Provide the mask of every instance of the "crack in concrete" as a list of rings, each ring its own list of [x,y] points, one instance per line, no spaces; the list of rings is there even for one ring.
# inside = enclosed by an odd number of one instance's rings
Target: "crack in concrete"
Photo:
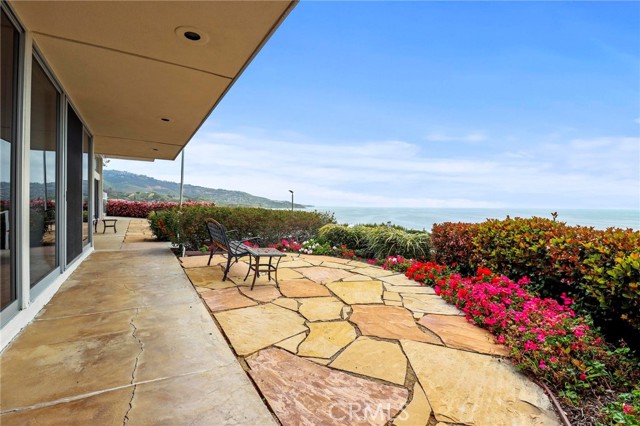
[[[137,384],[135,384],[135,377],[138,366],[140,356],[141,356],[144,350],[144,345],[140,338],[136,334],[138,329],[134,323],[135,318],[139,313],[139,309],[136,309],[136,313],[131,317],[130,324],[133,328],[132,336],[136,339],[141,349],[135,359],[134,366],[131,375],[131,382],[129,383],[133,385],[131,396],[129,403],[129,407],[126,412],[123,419],[123,426],[126,426],[129,422],[129,414],[133,407],[133,402],[137,388]]]

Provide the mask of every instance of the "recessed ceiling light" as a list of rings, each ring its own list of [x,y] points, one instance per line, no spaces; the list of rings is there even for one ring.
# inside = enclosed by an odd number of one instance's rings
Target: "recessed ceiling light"
[[[160,150],[156,148],[152,148],[153,151],[158,151]]]
[[[175,33],[179,40],[184,43],[191,45],[200,45],[208,43],[209,39],[209,35],[202,30],[194,27],[186,26],[182,26],[175,29]]]
[[[163,118],[165,117],[161,118],[161,121],[168,122],[169,122],[172,120],[168,118]]]
[[[201,37],[198,33],[190,31],[186,31],[184,34],[184,37],[192,41],[197,41],[201,39]]]

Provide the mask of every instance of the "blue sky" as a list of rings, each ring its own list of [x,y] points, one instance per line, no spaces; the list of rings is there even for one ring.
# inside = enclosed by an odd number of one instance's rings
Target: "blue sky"
[[[299,203],[324,206],[610,208],[640,208],[640,2],[312,2],[302,1],[287,18],[186,148],[185,183],[247,192],[275,199],[287,199],[292,188]],[[179,181],[180,161],[148,163],[112,160],[108,167]]]

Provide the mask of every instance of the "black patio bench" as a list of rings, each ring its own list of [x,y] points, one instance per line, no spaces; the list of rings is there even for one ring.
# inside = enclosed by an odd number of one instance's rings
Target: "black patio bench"
[[[277,275],[277,269],[281,258],[287,255],[275,249],[269,248],[253,248],[245,244],[245,242],[258,241],[258,237],[249,238],[240,240],[229,240],[227,234],[235,231],[227,231],[224,226],[211,218],[205,220],[209,235],[211,239],[211,251],[208,263],[209,266],[213,256],[218,251],[222,251],[227,253],[227,265],[224,272],[223,281],[225,281],[232,263],[232,258],[236,264],[240,258],[245,256],[249,256],[249,267],[244,280],[248,278],[250,272],[254,270],[254,276],[251,289],[253,289],[256,279],[260,274],[260,272],[267,272],[269,280],[271,280],[271,273],[275,272],[275,278],[276,286],[278,286]],[[268,264],[260,264],[260,258],[268,258]],[[272,262],[273,257],[278,257],[278,261],[274,266]],[[252,261],[255,257],[255,263]]]
[[[213,219],[210,218],[205,220],[205,222],[211,241],[211,249],[208,264],[209,266],[214,254],[219,251],[227,253],[227,265],[224,272],[223,282],[226,280],[229,270],[232,264],[232,259],[236,264],[240,258],[246,256],[250,256],[247,245],[245,245],[245,241],[256,241],[260,239],[256,237],[241,240],[229,240],[227,234],[236,231],[227,231],[225,227]]]

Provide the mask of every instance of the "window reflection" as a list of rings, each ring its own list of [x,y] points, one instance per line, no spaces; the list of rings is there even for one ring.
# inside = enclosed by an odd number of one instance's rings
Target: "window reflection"
[[[3,309],[17,298],[16,286],[12,271],[14,260],[14,254],[11,248],[11,233],[14,228],[13,224],[12,205],[14,197],[12,186],[12,176],[14,169],[13,153],[16,139],[16,103],[19,42],[19,33],[2,10],[1,13],[1,51],[0,64],[1,68],[0,77],[1,84],[0,91],[1,136],[0,141],[0,309]]]
[[[29,217],[30,237],[30,278],[32,287],[59,265],[56,248],[57,232],[57,215],[58,207],[56,203],[57,196],[56,189],[58,126],[58,103],[59,99],[57,91],[38,62],[34,58],[32,75],[31,124],[30,165],[30,213]]]

